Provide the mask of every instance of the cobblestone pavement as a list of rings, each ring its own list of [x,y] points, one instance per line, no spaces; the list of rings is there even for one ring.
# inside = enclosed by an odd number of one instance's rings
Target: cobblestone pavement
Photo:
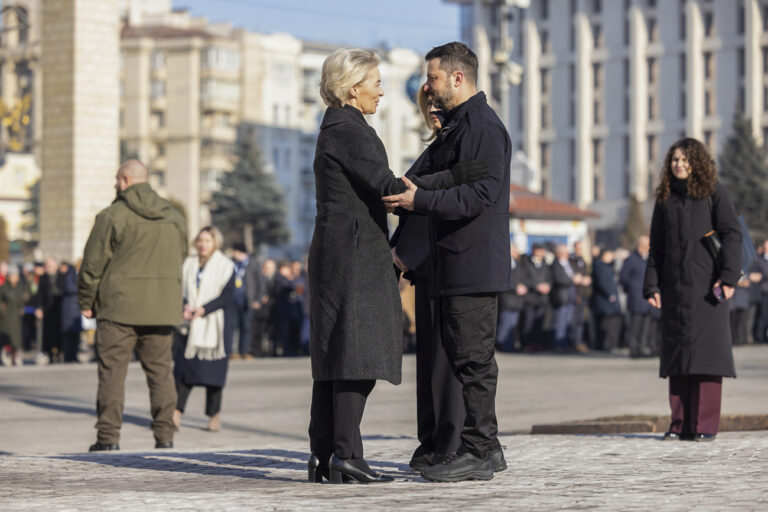
[[[95,368],[92,364],[0,369],[0,510],[299,510],[313,508],[320,510],[408,510],[412,509],[533,510],[768,510],[768,432],[721,433],[714,443],[660,442],[660,435],[540,436],[522,435],[535,423],[584,419],[602,415],[666,413],[665,382],[656,377],[656,362],[597,356],[501,356],[498,407],[509,469],[488,482],[437,484],[426,482],[406,466],[415,442],[414,362],[411,356],[404,361],[404,384],[398,387],[379,384],[371,397],[363,426],[367,458],[373,467],[396,476],[396,482],[377,486],[305,484],[307,451],[306,432],[309,389],[307,359],[232,363],[225,393],[223,430],[216,434],[204,432],[203,392],[194,392],[173,450],[151,450],[146,385],[139,366],[132,365],[128,378],[121,452],[87,454],[87,447],[94,439]],[[748,347],[736,350],[738,379],[726,381],[723,413],[765,414],[768,407],[768,347]]]

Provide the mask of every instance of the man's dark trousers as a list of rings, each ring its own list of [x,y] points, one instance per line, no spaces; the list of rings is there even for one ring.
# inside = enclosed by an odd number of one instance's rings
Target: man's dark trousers
[[[249,304],[238,304],[235,300],[225,309],[225,318],[224,335],[225,349],[228,355],[238,352],[241,356],[250,355],[252,343],[253,311]],[[238,330],[238,347],[234,347],[234,332]]]
[[[464,427],[461,436],[462,447],[481,457],[500,448],[497,437],[498,427],[495,411],[495,401],[498,373],[498,368],[494,355],[494,349],[498,308],[496,293],[446,296],[440,298],[440,308],[443,345],[457,379],[461,382],[466,416]]]
[[[454,374],[440,337],[439,299],[429,297],[427,281],[416,280],[415,291],[417,382],[417,433],[420,444],[414,456],[424,455],[431,464],[437,464],[444,456],[456,451],[461,443],[461,435],[466,415],[461,384]]]

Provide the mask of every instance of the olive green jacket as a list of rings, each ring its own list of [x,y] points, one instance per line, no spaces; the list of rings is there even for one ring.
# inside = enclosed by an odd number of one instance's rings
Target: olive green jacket
[[[81,310],[93,309],[97,318],[128,325],[159,326],[177,325],[181,323],[182,301],[181,277],[182,263],[188,252],[187,224],[181,213],[168,202],[157,195],[147,182],[133,185],[119,194],[113,204],[98,214],[86,245],[78,281],[78,302]]]

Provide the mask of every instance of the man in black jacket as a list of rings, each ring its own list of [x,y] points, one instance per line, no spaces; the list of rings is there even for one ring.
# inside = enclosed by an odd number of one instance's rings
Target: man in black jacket
[[[461,161],[482,160],[489,168],[485,178],[450,189],[430,191],[420,189],[405,179],[408,189],[402,194],[383,198],[389,209],[400,207],[429,215],[435,289],[431,291],[439,298],[441,336],[454,373],[461,383],[467,419],[461,437],[462,444],[457,453],[422,471],[423,477],[435,481],[456,481],[474,479],[492,479],[494,470],[506,468],[497,434],[495,399],[498,370],[494,356],[495,331],[497,316],[497,293],[508,290],[510,273],[509,224],[509,171],[511,159],[511,142],[505,127],[487,103],[484,93],[477,91],[477,57],[465,44],[454,42],[433,49],[427,55],[427,82],[423,88],[436,107],[446,111],[446,123],[429,151],[429,165],[436,170],[452,168]]]
[[[541,244],[533,243],[530,254],[523,258],[522,264],[525,282],[529,292],[526,297],[522,332],[523,350],[528,351],[544,350],[546,343],[544,335],[544,322],[546,315],[552,283],[552,274],[551,269],[545,260],[546,250]]]
[[[552,283],[552,288],[549,299],[553,309],[553,331],[552,348],[556,351],[567,351],[570,347],[568,334],[576,291],[575,286],[575,279],[576,273],[570,265],[568,247],[560,243],[555,250],[555,260],[551,263]]]
[[[510,290],[499,294],[499,316],[497,326],[497,347],[503,352],[513,352],[519,350],[516,338],[520,315],[523,309],[528,291],[525,281],[525,277],[521,263],[519,251],[514,243],[510,245],[511,264]]]

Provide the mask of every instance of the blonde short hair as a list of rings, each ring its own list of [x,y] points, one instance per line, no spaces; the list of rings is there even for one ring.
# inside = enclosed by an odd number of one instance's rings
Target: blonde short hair
[[[379,64],[379,58],[375,52],[367,49],[351,48],[344,48],[335,51],[325,59],[322,68],[322,73],[320,85],[320,94],[325,104],[329,107],[341,107],[349,100],[351,88],[364,80],[368,72]]]
[[[223,245],[223,236],[220,230],[214,226],[210,225],[202,228],[198,233],[193,242],[193,246],[197,242],[201,234],[207,233],[213,238],[215,250],[220,250]]]

